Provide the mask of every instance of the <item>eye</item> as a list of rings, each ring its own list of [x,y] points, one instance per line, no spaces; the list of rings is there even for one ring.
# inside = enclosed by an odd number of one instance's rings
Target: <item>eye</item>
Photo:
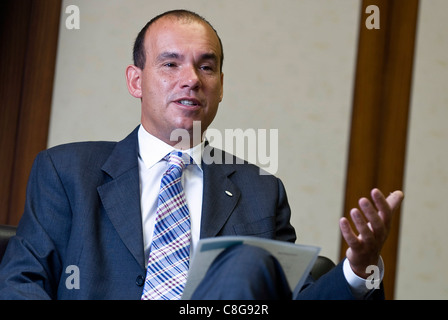
[[[203,65],[199,67],[201,68],[200,69],[204,71],[211,72],[215,71],[214,70],[212,66],[208,65]]]
[[[172,68],[178,66],[174,63],[172,62],[168,62],[164,64],[165,67]]]

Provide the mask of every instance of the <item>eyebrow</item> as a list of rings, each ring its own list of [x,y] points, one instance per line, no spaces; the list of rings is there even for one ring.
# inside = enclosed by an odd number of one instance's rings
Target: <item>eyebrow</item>
[[[201,55],[201,60],[211,60],[215,63],[216,63],[218,62],[218,58],[215,53],[205,53]]]
[[[175,52],[163,52],[157,56],[157,61],[162,61],[171,59],[178,60],[182,60],[184,56]],[[204,53],[200,56],[200,60],[211,60],[215,63],[219,62],[218,61],[218,56],[214,53]]]
[[[162,61],[168,59],[173,59],[178,60],[182,58],[182,56],[177,53],[173,52],[164,52],[157,56],[157,61]]]

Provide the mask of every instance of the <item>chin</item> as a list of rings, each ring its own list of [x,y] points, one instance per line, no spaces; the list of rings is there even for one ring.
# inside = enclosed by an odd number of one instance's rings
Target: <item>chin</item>
[[[187,121],[184,121],[177,123],[172,127],[174,128],[171,132],[170,140],[173,141],[189,141],[193,138],[197,139],[198,136],[200,140],[201,134],[201,127],[200,122],[194,122],[191,120]]]

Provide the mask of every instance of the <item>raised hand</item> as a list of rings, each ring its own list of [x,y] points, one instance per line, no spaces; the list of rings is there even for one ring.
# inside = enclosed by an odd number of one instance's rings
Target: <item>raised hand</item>
[[[360,209],[355,208],[350,211],[350,215],[359,234],[356,234],[349,223],[348,219],[344,217],[340,219],[340,228],[343,236],[349,247],[346,252],[347,258],[353,271],[360,277],[367,278],[370,274],[366,272],[366,268],[370,265],[377,265],[381,250],[390,232],[391,222],[394,211],[399,207],[404,197],[403,192],[399,191],[392,192],[386,199],[379,189],[373,189],[371,192],[372,201],[366,198],[360,198],[359,203]]]

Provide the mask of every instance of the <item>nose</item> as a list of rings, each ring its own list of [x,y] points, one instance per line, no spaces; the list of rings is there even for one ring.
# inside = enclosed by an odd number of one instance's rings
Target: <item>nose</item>
[[[200,77],[198,73],[198,70],[193,66],[185,66],[182,71],[181,77],[180,80],[180,86],[183,88],[188,88],[191,90],[196,90],[201,87],[201,82]]]

